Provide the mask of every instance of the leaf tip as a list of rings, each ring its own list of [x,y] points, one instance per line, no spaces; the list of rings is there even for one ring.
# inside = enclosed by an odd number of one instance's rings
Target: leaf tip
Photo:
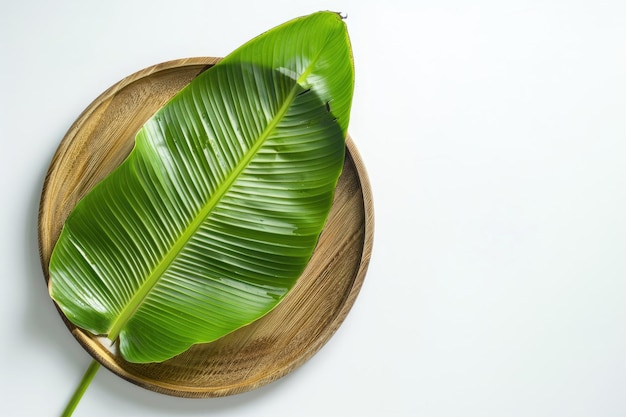
[[[328,10],[325,12],[330,13],[331,13],[339,17],[340,20],[346,20],[348,17],[348,15],[349,14],[338,11],[334,11]]]

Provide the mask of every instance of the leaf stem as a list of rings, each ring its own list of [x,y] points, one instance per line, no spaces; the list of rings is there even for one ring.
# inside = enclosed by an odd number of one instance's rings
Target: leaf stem
[[[67,417],[71,416],[76,407],[80,401],[87,388],[90,384],[94,377],[100,367],[100,363],[94,359],[90,364],[85,373],[83,377],[70,400],[61,416],[62,417]]]

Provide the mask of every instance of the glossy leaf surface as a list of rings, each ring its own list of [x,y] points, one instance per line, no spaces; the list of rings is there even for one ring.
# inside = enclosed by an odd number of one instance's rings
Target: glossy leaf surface
[[[135,147],[125,162],[83,198],[68,217],[50,260],[49,292],[69,320],[81,328],[117,341],[121,353],[128,362],[160,362],[188,349],[192,344],[212,341],[261,317],[277,305],[297,280],[311,256],[331,206],[334,191],[342,166],[354,79],[351,52],[345,24],[337,13],[321,12],[288,22],[250,41],[198,77],[149,120],[137,134]]]

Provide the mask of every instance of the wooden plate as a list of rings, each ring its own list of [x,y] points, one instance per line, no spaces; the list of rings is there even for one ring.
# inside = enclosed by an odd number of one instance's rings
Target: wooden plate
[[[123,378],[145,388],[166,394],[185,397],[209,397],[222,396],[248,391],[278,379],[302,364],[321,348],[340,326],[352,306],[363,283],[371,254],[373,234],[373,208],[367,175],[352,140],[348,138],[346,159],[329,218],[310,263],[296,285],[279,306],[262,318],[212,343],[196,345],[186,352],[162,363],[144,364],[128,363],[110,346],[106,338],[97,337],[74,326],[61,315],[70,331],[85,349],[104,366]],[[39,216],[39,241],[42,267],[47,282],[50,255],[66,218],[79,199],[123,161],[133,147],[135,134],[146,120],[198,74],[220,60],[202,57],[168,62],[150,67],[125,78],[100,95],[79,117],[65,136],[53,158],[43,187]]]

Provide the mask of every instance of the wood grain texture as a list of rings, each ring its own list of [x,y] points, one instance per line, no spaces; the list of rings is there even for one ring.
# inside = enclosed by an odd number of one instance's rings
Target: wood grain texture
[[[150,390],[182,397],[212,397],[230,395],[254,389],[278,379],[302,364],[320,349],[341,325],[353,304],[363,283],[371,255],[374,225],[372,201],[367,174],[352,140],[348,137],[346,158],[329,217],[312,258],[297,284],[277,307],[264,317],[212,343],[196,345],[184,353],[162,363],[136,364],[125,362],[106,338],[97,337],[74,326],[60,313],[70,331],[83,347],[105,367],[125,379]],[[167,62],[140,71],[120,81],[97,98],[79,117],[66,134],[52,160],[43,187],[39,216],[39,240],[42,268],[47,283],[50,256],[66,218],[79,199],[123,161],[133,147],[135,135],[144,122],[199,73],[220,60],[216,58],[199,57]]]

